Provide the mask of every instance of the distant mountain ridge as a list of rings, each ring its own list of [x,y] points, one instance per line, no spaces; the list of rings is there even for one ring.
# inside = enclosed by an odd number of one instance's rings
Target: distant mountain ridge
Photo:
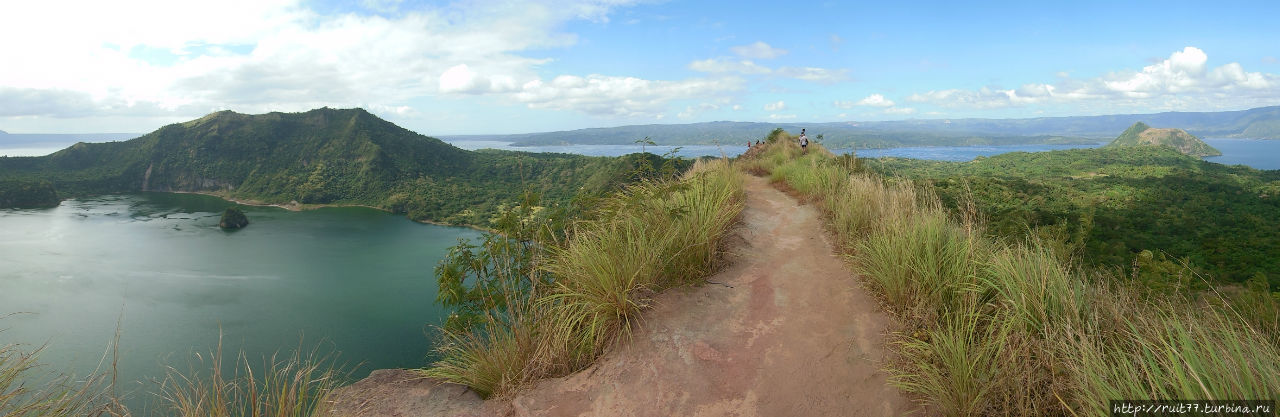
[[[1211,156],[1221,156],[1221,152],[1194,136],[1181,129],[1171,128],[1153,128],[1142,122],[1137,122],[1106,146],[1108,147],[1147,146],[1166,146],[1171,147],[1184,154],[1198,157]]]
[[[550,132],[504,135],[476,135],[444,136],[448,140],[496,140],[513,142],[517,146],[576,144],[629,144],[646,137],[665,145],[708,144],[717,143],[731,145],[761,138],[766,132],[779,127],[793,132],[805,127],[812,138],[822,133],[828,147],[880,148],[902,146],[946,146],[1048,143],[1097,143],[1110,137],[1139,121],[1183,129],[1198,136],[1243,137],[1266,139],[1280,139],[1280,105],[1237,111],[1209,112],[1168,112],[1151,114],[1051,117],[1020,119],[928,119],[872,122],[778,123],[722,121],[673,125],[637,125]]]
[[[61,197],[145,191],[205,192],[225,197],[277,204],[314,204],[365,205],[408,214],[412,219],[485,226],[500,204],[517,200],[525,189],[541,194],[548,203],[566,202],[577,193],[606,190],[625,180],[639,159],[656,157],[603,158],[561,154],[537,154],[495,151],[471,152],[399,127],[361,109],[322,109],[298,113],[272,113],[253,115],[222,111],[183,123],[172,124],[132,140],[106,143],[79,143],[44,157],[0,157],[0,185],[17,193],[45,190],[37,185],[48,181]],[[9,200],[32,201],[17,194]]]

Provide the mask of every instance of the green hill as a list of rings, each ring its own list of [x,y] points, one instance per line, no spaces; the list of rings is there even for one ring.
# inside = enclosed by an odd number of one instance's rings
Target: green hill
[[[0,158],[0,185],[7,189],[43,189],[32,184],[48,180],[61,197],[145,191],[203,192],[231,198],[276,204],[317,205],[324,204],[365,205],[406,213],[415,220],[485,225],[501,204],[516,200],[526,188],[539,194],[549,203],[567,203],[576,193],[606,191],[625,181],[638,165],[662,165],[657,156],[636,154],[621,158],[608,158],[493,151],[470,152],[402,128],[360,109],[322,109],[299,113],[271,113],[252,116],[223,110],[189,122],[170,125],[130,141],[105,143],[79,143],[44,157]]]
[[[1185,154],[1198,157],[1211,156],[1220,156],[1221,152],[1194,136],[1181,129],[1165,128],[1153,128],[1142,122],[1137,122],[1106,146],[1109,147],[1138,146],[1169,146]]]
[[[1096,266],[1133,265],[1144,250],[1171,255],[1170,263],[1180,265],[1183,261],[1206,276],[1228,282],[1242,282],[1261,275],[1277,291],[1280,287],[1280,170],[1264,170],[1206,162],[1165,147],[1137,147],[1082,149],[1030,153],[1014,152],[967,162],[928,161],[897,158],[863,159],[867,167],[886,176],[901,177],[928,183],[947,205],[960,209],[973,208],[988,220],[991,232],[1005,237],[1025,235],[1029,230],[1045,239],[1061,241],[1085,262]]]

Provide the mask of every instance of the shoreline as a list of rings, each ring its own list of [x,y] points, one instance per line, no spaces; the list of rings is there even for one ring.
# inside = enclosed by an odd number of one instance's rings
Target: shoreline
[[[323,208],[338,207],[358,207],[371,209],[390,214],[400,214],[384,208],[361,204],[305,204],[293,202],[285,204],[279,203],[269,203],[253,200],[245,200],[233,198],[215,192],[201,191],[168,191],[148,190],[145,192],[156,192],[180,194],[192,194],[210,196],[241,205],[259,207],[274,207],[293,212],[299,212]],[[413,222],[446,227],[462,227],[484,232],[496,232],[492,229],[468,224],[451,224],[428,220],[419,220],[409,219],[406,212],[403,216]]]

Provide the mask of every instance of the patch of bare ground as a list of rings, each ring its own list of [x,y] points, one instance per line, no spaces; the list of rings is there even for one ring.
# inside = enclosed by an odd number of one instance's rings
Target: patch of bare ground
[[[539,416],[898,416],[912,413],[916,406],[888,382],[882,366],[888,355],[885,343],[891,320],[859,285],[837,255],[822,228],[820,214],[811,206],[801,204],[758,177],[747,177],[744,223],[737,231],[742,239],[732,239],[730,265],[700,287],[674,290],[658,295],[642,326],[590,368],[565,377],[540,381],[513,397],[482,402],[458,386],[428,382],[386,384],[382,392],[363,382],[339,392],[338,398],[348,398],[348,407],[358,402],[371,411],[362,415],[411,416],[460,415]],[[423,396],[465,407],[453,408],[423,404]]]

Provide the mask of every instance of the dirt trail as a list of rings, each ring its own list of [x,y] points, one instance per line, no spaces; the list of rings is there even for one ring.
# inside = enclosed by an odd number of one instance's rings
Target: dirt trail
[[[880,367],[885,356],[884,337],[889,320],[852,277],[851,273],[834,253],[816,210],[771,187],[764,179],[748,176],[741,238],[733,247],[729,267],[709,279],[712,283],[697,288],[671,290],[658,296],[642,327],[633,332],[632,341],[622,343],[588,369],[562,378],[543,380],[510,400],[490,401],[460,414],[525,416],[897,416],[906,414],[915,407],[888,383]]]
[[[630,343],[624,343],[586,370],[564,378],[542,381],[510,402],[514,415],[796,416],[903,415],[912,405],[887,383],[879,364],[885,356],[883,344],[888,318],[878,310],[876,302],[857,286],[848,269],[835,254],[814,207],[801,205],[760,178],[747,177],[742,245],[735,249],[731,267],[708,279],[725,285],[709,284],[687,291],[676,290],[661,295]]]

